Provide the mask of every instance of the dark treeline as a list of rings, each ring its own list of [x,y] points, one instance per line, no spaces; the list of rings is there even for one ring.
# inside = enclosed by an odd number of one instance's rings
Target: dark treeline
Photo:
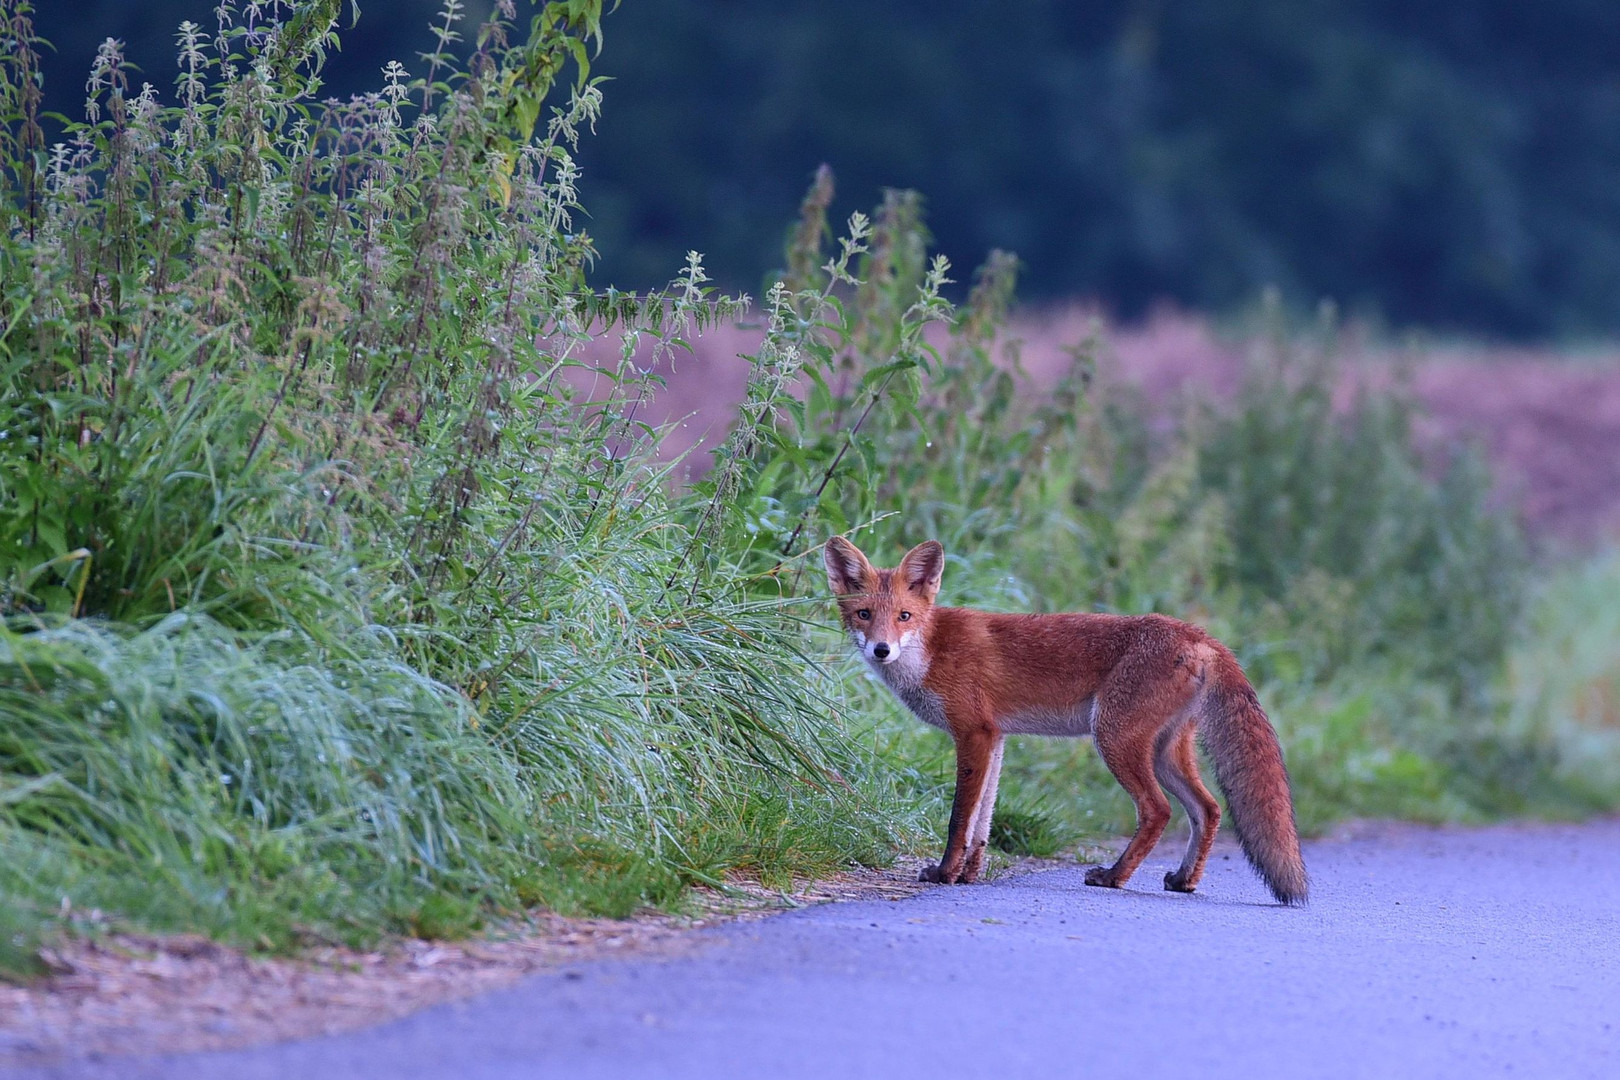
[[[1620,328],[1620,5],[1608,0],[1295,0],[1137,0],[1103,5],[1047,0],[1001,5],[972,0],[629,0],[610,18],[598,73],[612,76],[602,130],[583,151],[600,280],[641,287],[666,280],[697,247],[720,282],[753,291],[778,259],[783,228],[818,162],[832,163],[840,178],[840,211],[871,206],[883,185],[921,189],[939,245],[963,268],[993,246],[1014,249],[1027,263],[1026,296],[1096,295],[1127,316],[1164,297],[1211,310],[1232,309],[1269,284],[1300,305],[1325,297],[1396,323],[1519,337],[1611,333]],[[208,0],[42,2],[42,27],[61,46],[53,104],[74,113],[83,71],[100,37],[121,33],[160,86],[170,84],[172,25],[184,16],[208,22]],[[362,0],[363,17],[331,70],[334,91],[370,86],[382,62],[397,56],[417,71],[433,0]]]

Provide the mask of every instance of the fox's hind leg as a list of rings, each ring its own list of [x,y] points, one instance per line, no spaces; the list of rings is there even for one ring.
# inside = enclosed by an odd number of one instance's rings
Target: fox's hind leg
[[[1120,889],[1124,885],[1160,839],[1171,815],[1170,805],[1154,777],[1155,748],[1152,728],[1142,724],[1122,725],[1118,728],[1105,728],[1100,710],[1095,735],[1096,745],[1106,765],[1134,801],[1137,817],[1137,829],[1126,848],[1111,867],[1092,867],[1085,876],[1086,884]]]
[[[1191,833],[1188,846],[1180,866],[1165,875],[1164,884],[1168,891],[1193,892],[1202,876],[1208,855],[1217,833],[1221,816],[1219,804],[1201,781],[1196,758],[1195,723],[1184,722],[1162,741],[1156,754],[1155,771],[1159,782],[1184,808],[1189,819]]]
[[[1118,888],[1124,885],[1161,838],[1171,814],[1170,805],[1155,776],[1162,739],[1193,701],[1198,685],[1189,669],[1178,660],[1161,665],[1153,654],[1125,658],[1099,689],[1093,727],[1094,741],[1106,766],[1134,801],[1138,827],[1126,848],[1111,867],[1094,867],[1085,875],[1086,884]],[[1142,673],[1169,667],[1163,675]]]

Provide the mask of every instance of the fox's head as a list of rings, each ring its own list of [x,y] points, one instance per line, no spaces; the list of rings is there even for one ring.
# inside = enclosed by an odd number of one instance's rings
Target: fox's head
[[[837,598],[845,627],[868,662],[883,665],[895,663],[909,649],[920,648],[930,624],[944,566],[944,549],[940,543],[931,539],[910,550],[895,569],[875,569],[860,550],[843,537],[834,537],[825,545],[824,556],[830,586]]]

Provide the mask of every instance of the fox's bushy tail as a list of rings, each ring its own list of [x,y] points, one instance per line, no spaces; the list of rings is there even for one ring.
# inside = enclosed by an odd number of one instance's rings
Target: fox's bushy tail
[[[1235,657],[1222,646],[1217,646],[1218,654],[1209,671],[1199,725],[1245,856],[1281,904],[1303,905],[1308,895],[1308,879],[1302,858],[1290,786],[1277,735]]]

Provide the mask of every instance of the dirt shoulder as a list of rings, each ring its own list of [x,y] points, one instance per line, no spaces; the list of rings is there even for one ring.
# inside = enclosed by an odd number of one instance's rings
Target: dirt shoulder
[[[902,899],[927,888],[916,880],[921,861],[912,857],[884,870],[857,870],[776,892],[748,882],[736,882],[730,892],[697,890],[687,914],[646,912],[625,920],[578,918],[536,913],[473,939],[451,942],[402,939],[372,951],[318,947],[294,957],[254,955],[200,936],[116,932],[63,939],[41,952],[51,974],[25,987],[0,984],[0,1068],[43,1065],[70,1059],[227,1049],[354,1030],[401,1017],[430,1005],[496,990],[532,973],[613,956],[665,956],[693,947],[694,930],[720,922],[759,918],[801,906],[837,901]],[[1008,868],[1051,865],[1037,860],[1016,860]]]

